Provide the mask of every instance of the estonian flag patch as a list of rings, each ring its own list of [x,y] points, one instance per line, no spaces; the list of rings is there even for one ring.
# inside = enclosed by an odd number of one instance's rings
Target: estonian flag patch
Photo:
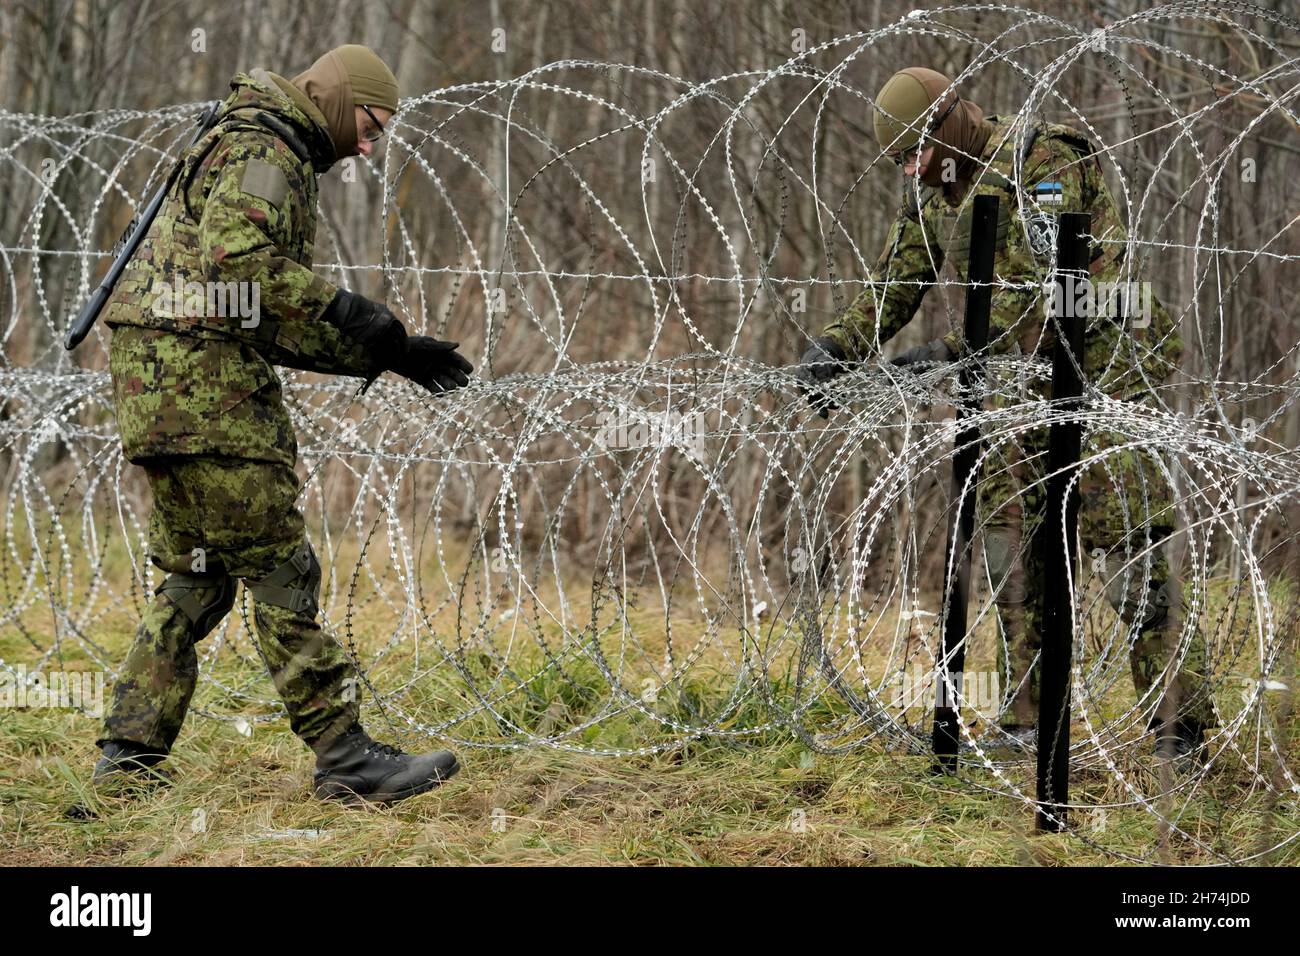
[[[1063,185],[1059,182],[1042,182],[1033,187],[1033,197],[1036,202],[1042,204],[1059,204],[1063,202]]]

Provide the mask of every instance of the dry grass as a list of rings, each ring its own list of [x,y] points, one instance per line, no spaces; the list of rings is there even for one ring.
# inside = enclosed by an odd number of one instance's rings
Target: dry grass
[[[845,756],[815,755],[787,731],[773,730],[746,741],[707,739],[649,756],[605,757],[554,749],[458,748],[464,770],[444,787],[386,809],[351,809],[311,799],[312,756],[281,719],[255,724],[251,738],[239,734],[232,722],[190,716],[170,760],[174,785],[131,795],[95,793],[88,785],[99,721],[67,710],[0,709],[0,841],[9,864],[588,864],[1101,864],[1131,858],[1174,863],[1212,863],[1215,855],[1176,837],[1163,841],[1156,816],[1138,806],[1075,814],[1074,834],[1035,836],[1032,812],[1022,801],[985,789],[1003,787],[987,770],[973,770],[959,779],[930,776],[927,759],[888,753],[872,742]],[[1156,805],[1220,854],[1239,859],[1300,832],[1295,804],[1271,800],[1237,755],[1228,754],[1186,805],[1167,799]],[[567,681],[538,666],[525,641],[511,654],[511,664],[531,676],[532,695],[516,694],[501,710],[535,734],[564,728],[610,695],[601,675],[577,655],[566,660]],[[430,722],[462,712],[472,699],[451,667],[434,667],[401,700],[416,718]],[[665,693],[656,706],[665,714],[715,706],[730,693],[728,668],[708,658],[691,670],[688,692]],[[648,721],[617,714],[574,741],[593,748],[630,749],[668,739]],[[216,664],[220,680],[270,698],[271,684],[242,640],[243,658],[224,650]],[[1087,804],[1131,802],[1132,796],[1108,771],[1083,769],[1071,778],[1075,799]],[[124,658],[134,627],[134,613],[124,607],[102,617],[94,638],[116,662]],[[35,619],[0,634],[0,656],[10,662],[36,660],[35,644],[49,646]],[[377,687],[389,689],[412,674],[413,650],[404,644],[371,671]],[[363,652],[382,646],[390,623],[372,606],[356,616],[354,636]],[[194,704],[224,715],[249,711],[212,685],[202,684]],[[507,739],[491,717],[466,721],[457,732],[483,744]],[[414,747],[429,744],[425,738],[394,734],[371,702],[365,718],[375,736]],[[95,666],[83,647],[67,639],[54,666],[74,671]],[[1148,765],[1124,758],[1121,769],[1142,793],[1159,789]],[[1006,767],[1006,779],[1032,794],[1032,761]],[[731,726],[768,719],[757,700],[734,716]],[[1260,858],[1272,864],[1299,863],[1294,844]],[[815,721],[827,727],[837,716],[837,701],[827,699]],[[651,608],[635,624],[639,634],[655,634]],[[1292,717],[1288,737],[1300,737]],[[434,626],[454,632],[449,619]]]

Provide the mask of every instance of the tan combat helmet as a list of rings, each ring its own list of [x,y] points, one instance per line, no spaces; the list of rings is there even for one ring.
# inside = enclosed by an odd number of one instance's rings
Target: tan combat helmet
[[[918,147],[934,147],[934,153],[921,180],[927,185],[936,187],[968,176],[987,141],[988,131],[982,110],[973,102],[959,97],[952,81],[941,73],[926,68],[912,67],[897,72],[884,84],[876,98],[873,119],[874,133],[882,150],[890,154],[905,153]],[[944,179],[945,170],[950,170],[955,178]]]

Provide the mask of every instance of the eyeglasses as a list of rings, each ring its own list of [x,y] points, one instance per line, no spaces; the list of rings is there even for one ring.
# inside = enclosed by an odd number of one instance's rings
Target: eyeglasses
[[[897,152],[892,154],[894,163],[897,166],[902,167],[906,164],[910,164],[916,160],[919,152],[919,147],[917,147],[905,152]]]
[[[375,128],[359,138],[364,142],[371,143],[377,142],[385,133],[385,129],[371,110],[369,106],[361,104],[361,108],[374,124]]]
[[[940,128],[955,108],[959,101],[958,97],[954,96],[952,101],[942,114],[929,124],[923,139],[932,137],[935,132]],[[919,155],[920,145],[910,150],[896,152],[891,155],[895,164],[900,167],[912,162]]]

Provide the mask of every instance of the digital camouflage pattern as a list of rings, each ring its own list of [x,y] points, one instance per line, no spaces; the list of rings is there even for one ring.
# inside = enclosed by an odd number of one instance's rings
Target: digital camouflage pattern
[[[311,271],[318,174],[332,164],[336,154],[325,128],[263,71],[235,75],[218,124],[187,153],[181,176],[107,305],[104,321],[114,329],[109,358],[116,410],[125,455],[145,467],[155,502],[150,521],[150,560],[169,573],[145,613],[118,682],[99,744],[119,739],[168,753],[180,729],[197,680],[196,643],[213,630],[234,604],[239,578],[253,598],[258,647],[285,704],[293,731],[306,741],[345,730],[358,718],[356,672],[342,649],[315,622],[320,576],[297,508],[297,445],[274,365],[370,377],[376,370],[361,350],[320,317],[338,289]],[[178,281],[257,284],[260,313],[253,323],[233,309],[180,308],[159,298],[159,290]]]
[[[115,330],[109,353],[116,410],[126,456],[134,463],[161,455],[218,455],[294,464],[296,447],[274,365],[369,377],[375,372],[365,354],[320,317],[338,289],[312,272],[317,188],[313,171],[332,162],[334,153],[326,132],[276,86],[270,75],[259,70],[262,80],[241,72],[233,80],[234,93],[222,104],[219,124],[190,150],[178,186],[168,198],[107,304],[103,320]],[[237,315],[177,314],[207,310],[177,309],[169,292],[180,282],[257,283],[260,314],[255,325]],[[309,154],[306,162],[256,118],[263,113],[290,125]]]
[[[149,531],[151,560],[166,571],[208,578],[198,598],[211,612],[208,628],[196,627],[166,591],[156,596],[144,613],[136,639],[114,689],[101,741],[123,739],[168,753],[180,730],[199,675],[195,644],[214,629],[235,601],[236,579],[258,580],[285,562],[304,541],[304,520],[294,504],[299,484],[293,470],[281,464],[201,457],[158,460],[145,466],[155,500]],[[359,679],[343,648],[320,629],[314,610],[298,612],[255,600],[253,615],[259,652],[285,705],[293,732],[307,741],[348,729],[359,717]],[[196,554],[202,554],[202,574],[195,575]]]
[[[1148,454],[1124,447],[1124,437],[1113,433],[1093,433],[1085,439],[1082,459],[1098,458],[1083,470],[1080,480],[1079,538],[1085,586],[1095,577],[1120,619],[1119,639],[1129,646],[1129,664],[1142,706],[1157,704],[1159,687],[1169,680],[1169,700],[1177,713],[1206,728],[1216,725],[1203,636],[1195,627],[1183,638],[1183,615],[1171,613],[1176,587],[1164,546],[1175,524],[1170,486]],[[1046,429],[1040,429],[990,448],[977,492],[986,563],[1003,633],[1014,690],[1005,723],[1028,727],[1036,722],[1038,703],[1037,669],[1030,670],[1041,647],[1042,607],[1029,582],[1043,579],[1043,557],[1036,543],[1045,510]],[[1166,669],[1175,652],[1181,657],[1181,668],[1166,676]]]
[[[966,282],[973,197],[988,193],[1000,199],[994,280],[1022,288],[995,288],[990,315],[990,350],[995,354],[1050,356],[1053,343],[1042,288],[1049,275],[1057,214],[1077,211],[1091,214],[1092,250],[1090,272],[1093,282],[1129,281],[1123,269],[1127,235],[1095,154],[1077,130],[1043,123],[1026,153],[1016,141],[1013,120],[995,117],[974,183],[958,185],[956,206],[943,191],[908,183],[905,205],[892,225],[869,287],[823,331],[854,361],[873,355],[911,321],[946,262]],[[1109,450],[1122,443],[1119,436],[1093,434],[1086,439],[1084,456],[1103,455],[1081,478],[1080,538],[1089,561],[1103,560],[1108,570],[1106,596],[1128,622],[1131,668],[1139,695],[1146,695],[1165,670],[1183,617],[1162,605],[1176,589],[1162,545],[1175,527],[1168,484],[1145,452]],[[1004,723],[1031,726],[1037,717],[1037,669],[1029,670],[1041,643],[1040,599],[1028,583],[1041,580],[1041,557],[1032,543],[1043,512],[1043,473],[1047,436],[1044,428],[994,448],[982,468],[978,496],[985,550],[1016,691]],[[1150,321],[1094,316],[1088,322],[1084,371],[1088,379],[1116,398],[1142,401],[1175,370],[1183,347],[1169,312],[1152,296]],[[1204,635],[1193,631],[1168,698],[1183,716],[1213,727],[1214,713],[1206,678]],[[1050,376],[999,383],[999,392],[1019,391],[1022,399],[1050,396]],[[943,339],[955,353],[961,353],[961,332],[953,329]]]
[[[1090,270],[1093,282],[1122,281],[1126,233],[1097,158],[1083,138],[1069,127],[1044,123],[1016,175],[1017,143],[1012,120],[989,117],[992,130],[980,159],[984,167],[955,207],[948,202],[942,190],[907,185],[904,205],[890,229],[870,285],[823,331],[855,361],[875,353],[909,323],[947,262],[961,283],[967,280],[969,235],[974,196],[989,194],[1000,199],[994,269],[996,282],[1022,286],[995,290],[990,317],[989,346],[994,354],[1051,354],[1053,336],[1046,322],[1042,288],[1051,271],[1045,243],[1054,246],[1055,218],[1060,212],[1088,212],[1092,216],[1093,254]],[[1088,324],[1085,371],[1089,380],[1117,398],[1146,393],[1174,371],[1183,347],[1168,311],[1153,297],[1150,325],[1095,317]],[[1059,182],[1061,189],[1036,199],[1036,186]],[[955,352],[960,352],[960,330],[954,329],[944,339]],[[1037,382],[1038,393],[1049,394],[1050,382]]]

